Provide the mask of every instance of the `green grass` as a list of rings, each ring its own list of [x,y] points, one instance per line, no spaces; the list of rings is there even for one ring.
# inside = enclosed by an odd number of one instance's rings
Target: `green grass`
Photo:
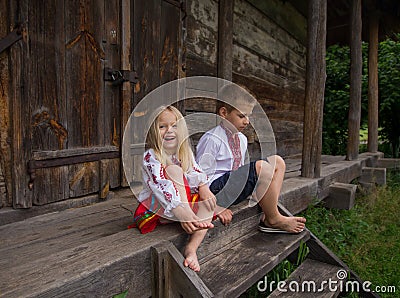
[[[350,210],[329,210],[320,205],[311,206],[301,214],[307,218],[307,227],[363,280],[372,282],[370,289],[380,286],[396,286],[396,293],[378,293],[382,298],[399,297],[400,289],[400,240],[399,236],[400,232],[400,171],[395,172],[388,172],[387,180],[388,184],[367,195],[357,195],[355,207]],[[293,264],[286,259],[267,275],[267,280],[278,282],[287,278],[300,262]],[[240,297],[244,298],[267,297],[270,291],[259,292],[256,284]],[[345,297],[358,297],[357,293],[349,293]]]
[[[364,280],[369,280],[372,284],[371,289],[376,286],[396,286],[396,293],[378,293],[382,297],[399,297],[400,289],[400,272],[399,268],[400,260],[400,211],[400,172],[388,172],[388,184],[384,187],[380,187],[374,192],[368,195],[364,195],[356,197],[356,206],[351,210],[329,210],[319,206],[310,207],[303,215],[307,218],[307,227],[351,268],[357,274]]]

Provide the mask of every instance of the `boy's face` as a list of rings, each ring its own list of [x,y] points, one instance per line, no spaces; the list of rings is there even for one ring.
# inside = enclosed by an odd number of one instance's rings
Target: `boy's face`
[[[244,130],[247,126],[249,123],[249,117],[252,112],[253,108],[253,106],[249,105],[243,105],[239,107],[237,107],[241,110],[235,109],[229,112],[224,106],[220,110],[220,116],[229,122],[228,124],[234,127],[231,127],[231,130],[236,130],[240,132]]]

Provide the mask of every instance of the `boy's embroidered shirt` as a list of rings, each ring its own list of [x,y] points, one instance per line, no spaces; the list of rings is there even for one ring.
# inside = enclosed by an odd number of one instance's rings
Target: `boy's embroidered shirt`
[[[164,215],[168,217],[173,217],[172,209],[173,209],[182,204],[180,194],[172,181],[166,178],[163,165],[157,160],[153,149],[149,149],[144,154],[142,169],[143,183],[143,189],[140,193],[138,198],[139,202],[142,202],[148,198],[153,194],[157,199],[165,210]],[[193,161],[194,166],[185,175],[192,192],[197,192],[198,186],[208,182],[207,176],[200,168],[194,160]],[[177,159],[176,162],[179,166],[179,162]]]
[[[227,136],[229,146],[231,150],[233,158],[233,161],[232,170],[237,170],[239,167],[241,163],[242,156],[240,148],[240,141],[238,135],[238,133],[234,133],[226,127],[224,126],[222,122],[221,122],[220,126],[223,128]]]
[[[210,183],[227,172],[232,171],[234,159],[232,152],[230,148],[227,135],[221,125],[218,125],[204,134],[199,141],[197,148],[196,159],[202,170],[209,176]],[[240,141],[240,150],[241,158],[239,166],[245,165],[245,160],[247,148],[247,139],[245,135],[240,132],[237,135]]]

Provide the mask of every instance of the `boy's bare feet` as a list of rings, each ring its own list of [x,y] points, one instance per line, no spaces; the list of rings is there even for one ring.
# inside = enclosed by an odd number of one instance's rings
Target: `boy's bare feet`
[[[264,224],[269,227],[286,231],[290,233],[299,233],[303,231],[305,227],[306,218],[302,217],[290,217],[284,216],[282,215],[275,219],[270,219],[266,218],[264,221]]]
[[[185,255],[184,266],[189,268],[196,272],[200,271],[200,265],[197,256],[196,252],[195,252],[188,250],[189,251],[185,251]]]

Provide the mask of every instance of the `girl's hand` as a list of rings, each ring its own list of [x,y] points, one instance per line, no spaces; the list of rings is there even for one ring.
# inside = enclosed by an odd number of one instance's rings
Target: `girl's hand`
[[[174,214],[180,221],[182,228],[187,232],[185,233],[191,234],[198,230],[203,229],[213,228],[214,226],[212,223],[202,222],[200,218],[195,214],[194,213],[190,207],[178,206],[172,210]]]
[[[211,223],[203,222],[181,222],[181,225],[185,232],[189,234],[193,234],[194,232],[198,230],[205,229],[213,228],[215,226]]]
[[[216,207],[216,199],[215,195],[211,192],[208,186],[209,185],[204,184],[200,186],[199,187],[199,201],[201,201],[202,202],[198,204],[202,204],[207,207],[206,208],[208,211],[213,212]]]

